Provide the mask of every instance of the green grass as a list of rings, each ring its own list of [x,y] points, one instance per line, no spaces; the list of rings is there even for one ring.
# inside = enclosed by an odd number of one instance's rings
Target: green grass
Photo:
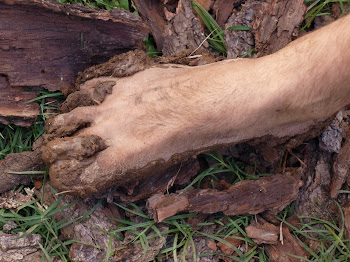
[[[313,21],[317,16],[327,15],[331,14],[331,4],[334,3],[339,3],[341,8],[342,13],[344,14],[346,13],[344,5],[350,3],[350,0],[304,0],[304,4],[308,5],[307,6],[307,12],[304,18],[305,22],[304,21],[304,26],[299,30],[303,30],[309,27]]]
[[[345,224],[344,215],[341,206],[335,200],[334,202],[339,210],[340,220],[331,216],[326,220],[316,217],[311,217],[299,216],[300,221],[303,221],[298,228],[286,222],[283,218],[277,218],[282,222],[291,228],[294,235],[299,240],[303,247],[310,255],[308,259],[297,257],[305,261],[316,261],[320,262],[339,261],[343,262],[350,261],[350,239],[345,236]],[[311,249],[307,241],[312,241],[319,247],[316,251]]]
[[[51,111],[57,112],[58,104],[65,97],[59,92],[54,92],[54,93],[45,90],[39,91],[40,95],[37,98],[27,102],[28,103],[39,103],[39,115],[37,119],[32,126],[28,128],[11,125],[0,125],[0,160],[4,158],[7,154],[12,153],[19,153],[25,151],[30,151],[34,142],[44,133],[44,125],[46,120],[52,113]]]
[[[56,0],[61,3],[66,3],[73,4],[80,3],[84,5],[89,7],[103,9],[110,10],[117,7],[118,8],[122,8],[126,10],[130,11],[129,5],[129,1],[127,0]],[[132,3],[132,6],[133,10],[137,10],[136,9]]]
[[[233,185],[244,180],[255,180],[261,177],[265,176],[269,176],[269,174],[257,174],[255,169],[253,174],[246,173],[243,169],[246,165],[239,162],[235,162],[231,156],[224,158],[221,154],[217,153],[210,153],[205,155],[210,159],[215,162],[208,169],[204,171],[200,174],[194,179],[192,181],[189,185],[185,187],[182,191],[183,192],[187,190],[191,187],[197,185],[198,189],[200,187],[201,183],[204,179],[210,179],[212,182],[212,188],[215,189],[214,181],[219,182],[217,175],[222,174],[226,174],[228,183],[233,184]]]
[[[197,258],[205,256],[222,255],[237,261],[248,261],[253,257],[265,257],[264,251],[247,236],[244,229],[254,217],[250,215],[242,216],[234,216],[214,215],[210,217],[210,222],[199,223],[193,226],[186,221],[191,218],[197,215],[194,213],[176,215],[166,219],[161,224],[156,224],[153,219],[148,217],[139,207],[134,204],[130,204],[130,208],[116,204],[118,207],[139,217],[142,222],[133,222],[126,218],[124,220],[111,218],[121,224],[113,231],[108,233],[113,237],[117,237],[122,240],[125,232],[131,233],[135,237],[119,249],[127,248],[130,243],[141,245],[145,255],[149,247],[149,242],[152,238],[163,237],[167,237],[167,241],[165,248],[161,249],[155,261],[159,261],[162,259],[171,257],[176,261],[197,261]],[[236,255],[224,255],[220,252],[216,252],[204,254],[197,254],[194,242],[197,239],[202,237],[223,243],[236,251]],[[244,251],[232,245],[226,240],[228,238],[236,238],[242,240],[242,246],[248,247]],[[209,226],[214,228],[212,233],[206,233],[205,230]],[[161,231],[161,228],[166,226],[167,230]],[[111,252],[111,256],[115,253]],[[188,260],[190,256],[191,260]]]
[[[60,229],[72,223],[81,221],[86,216],[73,220],[69,221],[65,219],[61,221],[56,221],[54,215],[61,211],[72,207],[75,203],[73,202],[68,205],[61,207],[59,205],[63,197],[62,195],[58,200],[48,207],[46,206],[36,198],[28,203],[23,203],[17,202],[22,205],[15,210],[2,208],[0,211],[0,226],[2,229],[4,225],[14,225],[17,227],[10,231],[13,233],[25,232],[21,237],[24,237],[30,234],[40,234],[44,243],[40,247],[43,251],[43,256],[41,261],[53,261],[51,257],[55,257],[65,261],[69,261],[69,257],[68,257],[70,245],[75,242],[79,242],[79,240],[69,240],[63,241],[60,237]]]
[[[195,2],[192,1],[192,5],[194,9],[204,23],[206,27],[209,32],[206,37],[209,43],[210,47],[217,51],[225,56],[227,55],[227,51],[225,42],[224,35],[225,30],[222,29],[213,18],[199,3]],[[245,26],[233,26],[226,29],[227,30],[238,30],[249,31],[250,29],[249,27]]]

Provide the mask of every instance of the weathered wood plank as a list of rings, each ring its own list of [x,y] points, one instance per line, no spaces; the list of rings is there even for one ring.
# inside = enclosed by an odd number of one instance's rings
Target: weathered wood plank
[[[36,97],[36,92],[26,92],[20,87],[11,87],[6,77],[0,75],[0,123],[5,124],[14,124],[22,126],[30,126],[32,122],[36,119],[37,115],[39,112],[39,104],[35,103],[26,104],[26,102]]]
[[[28,110],[33,110],[33,106],[25,107],[20,113],[14,109],[20,106],[12,95],[4,102],[5,90],[11,87],[7,93],[18,92],[18,87],[42,87],[51,91],[60,90],[64,93],[69,93],[69,89],[73,87],[78,72],[93,65],[104,62],[113,56],[135,48],[143,48],[142,41],[149,32],[148,28],[138,16],[121,9],[116,9],[109,11],[88,8],[81,5],[64,5],[52,0],[0,0],[0,75],[4,76],[7,80],[8,86],[2,79],[1,84],[0,115],[3,123],[28,124],[28,119],[33,119],[31,111],[31,118],[27,118]],[[22,102],[29,94],[22,96],[22,92],[19,96]]]

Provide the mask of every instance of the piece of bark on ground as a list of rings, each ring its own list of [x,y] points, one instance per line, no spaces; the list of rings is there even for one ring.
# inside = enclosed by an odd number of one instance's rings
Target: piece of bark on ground
[[[103,232],[103,230],[110,231],[112,230],[114,226],[102,211],[102,205],[94,203],[87,204],[81,201],[80,199],[69,196],[64,196],[60,202],[58,208],[74,203],[75,203],[72,207],[64,209],[54,215],[54,219],[58,222],[64,219],[68,218],[68,222],[83,216],[91,209],[95,208],[95,210],[85,219],[81,221],[79,219],[75,222],[64,227],[60,230],[63,236],[68,239],[78,239],[82,242],[73,243],[70,249],[69,257],[74,261],[82,261],[86,262],[91,261],[102,261],[105,257],[110,237],[109,235]],[[55,193],[48,183],[43,187],[44,193],[44,205],[50,206],[60,198]],[[112,250],[116,247],[114,240],[111,244]],[[41,198],[41,191],[36,195]],[[94,246],[99,246],[99,249]]]
[[[254,33],[255,41],[255,50],[258,54],[258,56],[262,56],[274,53],[282,48],[292,41],[292,38],[298,36],[299,27],[304,19],[304,15],[306,10],[306,7],[303,0],[276,0],[278,1],[267,0],[262,6],[262,8],[256,13],[252,28]]]
[[[21,185],[28,185],[31,181],[31,176],[39,176],[37,175],[28,173],[26,174],[12,174],[8,172],[12,172],[35,171],[44,171],[46,168],[41,158],[41,151],[27,151],[20,153],[14,153],[6,155],[5,159],[0,162],[0,181],[1,179],[0,188],[0,193],[3,193],[11,189],[16,186]]]
[[[243,1],[241,0],[215,0],[212,8],[215,19],[218,24],[221,28],[224,28],[226,23],[229,18],[235,12],[234,8],[239,6]]]
[[[238,235],[232,235],[226,238],[225,239],[226,242],[231,245],[227,245],[221,242],[218,242],[217,245],[220,249],[222,251],[223,255],[229,256],[234,255],[232,256],[237,256],[237,250],[239,250],[244,252],[241,253],[244,253],[248,251],[249,250],[247,250],[243,251],[242,245],[243,243],[244,245],[244,240],[242,240],[243,236],[240,234],[241,235],[236,234]],[[223,256],[219,256],[221,260],[222,260],[226,262],[231,262],[233,261],[232,258],[227,257]],[[233,248],[234,246],[235,248],[235,249]]]
[[[348,205],[344,207],[342,207],[342,208],[344,215],[344,222],[346,231],[345,232],[347,238],[350,238],[350,206]]]
[[[193,14],[191,0],[167,1],[135,0],[134,2],[140,15],[151,29],[152,35],[154,36],[158,49],[166,56],[175,54],[183,51],[187,49],[193,51],[201,45],[205,38],[199,19]],[[206,41],[203,45],[207,46]]]
[[[7,234],[0,231],[0,261],[9,261],[13,262],[17,261],[26,262],[37,262],[41,261],[41,257],[44,255],[38,243],[42,244],[42,240],[40,235],[36,234],[30,234],[23,237],[24,233],[12,234]]]
[[[106,256],[111,236],[104,232],[110,232],[114,230],[116,225],[109,217],[122,219],[117,208],[112,208],[115,206],[104,207],[99,203],[95,201],[85,202],[78,198],[70,196],[64,196],[59,204],[58,208],[74,203],[70,208],[63,209],[55,215],[56,223],[69,217],[68,222],[84,216],[92,209],[92,213],[83,220],[78,220],[61,229],[62,235],[68,239],[78,239],[82,242],[77,242],[73,243],[70,249],[69,256],[73,261],[91,262],[98,261],[103,261]],[[117,237],[114,237],[111,243],[111,251],[121,248],[111,260],[115,261],[149,261],[154,259],[154,257],[165,244],[165,238],[154,238],[149,241],[149,250],[144,254],[141,244],[127,243],[136,236],[127,232],[124,241],[120,241]],[[60,198],[54,192],[48,182],[44,188],[44,205],[50,206]],[[167,228],[159,228],[160,232],[168,229]],[[41,198],[41,191],[36,195]],[[149,234],[156,234],[152,230]]]
[[[181,257],[185,257],[185,261],[193,261],[193,252],[195,251],[197,258],[196,262],[217,262],[221,261],[219,256],[211,249],[207,246],[210,240],[209,238],[194,236],[193,239],[193,245],[190,244],[186,246],[186,248],[187,249],[183,248],[178,252],[178,259],[180,260]],[[194,244],[194,249],[193,247]]]
[[[283,175],[275,175],[268,177],[264,177],[257,180],[246,180],[233,185],[227,190],[222,191],[205,189],[206,190],[189,190],[182,194],[172,194],[165,196],[160,194],[152,196],[148,201],[148,208],[154,219],[159,222],[181,211],[198,212],[208,214],[222,212],[227,215],[257,214],[266,210],[277,212],[281,210],[290,203],[296,199],[302,183],[287,173]]]
[[[225,25],[225,41],[227,52],[227,58],[230,59],[241,57],[249,51],[254,48],[254,34],[252,30],[247,31],[241,30],[231,30],[227,28],[234,26],[247,26],[251,28],[255,17],[257,12],[261,12],[264,2],[256,1],[249,1],[245,4],[242,4],[242,9],[238,12],[232,14]],[[245,57],[252,57],[252,53]]]
[[[274,53],[285,46],[298,36],[298,31],[301,24],[304,19],[304,15],[306,8],[302,0],[294,1],[284,1],[248,1],[242,5],[242,9],[238,12],[232,14],[225,26],[226,29],[232,26],[247,26],[251,28],[251,31],[229,30],[225,30],[225,41],[227,48],[227,58],[234,58],[241,57],[254,48],[254,52],[258,53],[258,57]]]
[[[303,248],[301,243],[291,234],[288,228],[282,226],[283,243],[280,241],[277,242],[277,244],[266,245],[265,248],[267,254],[271,262],[301,262],[306,260],[298,258],[297,258],[290,255],[298,256],[304,258],[308,258],[308,256],[306,252]]]
[[[335,152],[335,153],[339,153],[341,148],[342,141],[346,136],[346,124],[343,119],[348,117],[348,113],[346,111],[342,110],[336,114],[336,115],[334,119],[330,124],[320,136],[320,143],[319,145],[322,150],[332,153]]]
[[[266,244],[265,247],[267,253],[271,261],[282,262],[280,261],[291,262],[298,262],[303,260],[298,259],[287,254],[289,254],[301,257],[307,258],[307,254],[303,248],[300,242],[290,233],[290,229],[283,224],[281,229],[280,221],[275,225],[266,221],[258,215],[257,221],[252,221],[249,226],[245,229],[248,237],[252,238],[252,240],[258,244]],[[297,227],[299,220],[294,216],[291,217],[286,220]]]
[[[330,213],[336,217],[339,213],[338,209],[334,203],[330,198],[331,169],[332,155],[331,153],[319,150],[318,141],[314,140],[310,140],[305,147],[303,162],[307,165],[304,168],[304,173],[302,177],[304,184],[301,188],[300,192],[295,204],[296,210],[295,210],[298,215],[314,217],[316,213],[323,219],[327,220]]]
[[[332,171],[333,171],[331,183],[330,188],[330,197],[335,199],[338,195],[341,188],[343,184],[346,180],[349,173],[350,165],[350,159],[349,161],[350,153],[350,134],[348,134],[346,140],[341,148],[339,153],[336,157],[336,159],[333,165],[333,167]]]
[[[152,176],[142,181],[137,184],[131,184],[124,188],[126,189],[127,193],[122,192],[125,190],[116,190],[114,194],[115,197],[119,197],[123,202],[134,202],[151,196],[160,192],[164,192],[171,188],[174,184],[176,185],[180,184],[181,185],[188,181],[197,174],[200,168],[197,159],[189,159],[189,160],[181,164],[176,165],[166,172],[159,172]]]
[[[277,244],[279,237],[279,231],[280,231],[278,227],[270,223],[269,223],[259,216],[257,216],[257,221],[252,221],[249,226],[245,228],[246,233],[248,237],[252,239],[255,243],[260,244]]]
[[[0,123],[5,125],[12,124],[23,126],[30,126],[32,122],[34,122],[37,117],[39,113],[39,105],[36,103],[25,103],[28,101],[36,97],[36,93],[24,91],[24,89],[20,87],[15,87],[10,85],[8,78],[0,73]]]
[[[19,87],[36,87],[40,86],[51,91],[60,90],[66,93],[73,87],[78,72],[92,65],[104,62],[114,55],[133,49],[143,47],[142,41],[150,31],[138,16],[121,9],[115,9],[108,11],[88,8],[81,5],[65,5],[53,0],[0,0],[0,28],[2,40],[0,44],[0,57],[2,62],[0,66],[0,76],[5,77],[6,83],[2,78],[0,84],[0,95],[3,88],[8,89],[9,97],[7,103],[1,103],[1,112],[0,122],[5,124],[13,123],[27,126],[29,122],[35,120],[35,115],[32,111],[38,107],[34,103],[22,107],[27,109],[20,112],[17,107],[33,97],[22,91]],[[5,99],[1,94],[0,103]],[[13,91],[19,92],[15,97]]]
[[[5,196],[0,196],[0,208],[3,208],[16,210],[20,207],[23,206],[23,203],[28,203],[34,200],[33,193],[29,188],[25,188],[25,190],[27,193],[26,195],[21,193],[22,192],[15,191],[11,191],[7,192]]]

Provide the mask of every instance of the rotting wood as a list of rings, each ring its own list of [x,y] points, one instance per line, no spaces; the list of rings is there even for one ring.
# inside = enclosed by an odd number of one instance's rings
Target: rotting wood
[[[250,225],[245,229],[248,237],[252,239],[255,243],[260,244],[277,244],[277,243],[279,236],[279,227],[276,226],[270,223],[269,223],[262,218],[258,216],[257,217],[257,221],[252,221]]]
[[[275,175],[268,177],[264,177],[257,180],[246,180],[233,185],[227,190],[220,191],[207,189],[201,190],[192,189],[182,194],[171,194],[167,196],[159,195],[152,196],[148,201],[148,207],[153,216],[156,221],[162,221],[166,218],[171,216],[181,211],[198,212],[208,214],[222,212],[227,215],[256,214],[268,210],[276,213],[281,210],[291,202],[295,200],[302,184],[300,180],[296,179],[287,173],[283,175]]]
[[[225,30],[225,41],[227,52],[227,58],[229,59],[241,57],[254,47],[254,34],[251,30],[247,31],[235,30]],[[250,1],[243,5],[241,11],[236,14],[234,13],[232,14],[225,25],[225,29],[234,26],[247,26],[251,28],[256,14],[262,7],[265,3],[258,1]],[[251,54],[247,56],[251,58]]]
[[[141,261],[139,262],[153,261],[155,257],[166,243],[166,237],[160,237],[150,238],[148,242],[148,248],[146,252],[142,248],[144,247],[139,243],[132,243],[135,235],[129,232],[125,232],[123,241],[116,237],[111,238],[107,232],[113,231],[115,227],[114,222],[109,218],[115,218],[122,219],[116,206],[112,204],[105,207],[101,203],[96,200],[85,202],[78,198],[66,195],[61,200],[58,207],[62,209],[54,215],[56,221],[67,220],[67,225],[60,229],[62,236],[69,239],[79,239],[79,242],[74,242],[70,248],[69,256],[72,261],[80,261],[84,262],[103,261],[108,253],[109,249],[116,251],[112,261],[120,261],[124,262]],[[45,183],[44,195],[42,191],[35,191],[38,198],[44,197],[43,201],[45,205],[50,206],[60,198],[52,189],[49,183]],[[158,228],[160,232],[168,231],[168,227],[163,225]],[[61,207],[74,203],[74,205],[68,208]],[[88,212],[92,212],[84,219],[78,219],[85,216]],[[152,229],[148,234],[156,234]],[[139,219],[137,216],[129,219]]]
[[[258,54],[258,56],[262,56],[274,53],[282,48],[292,41],[292,38],[298,35],[299,28],[304,18],[306,7],[303,0],[269,0],[262,5],[260,10],[256,13],[252,28],[254,33],[255,41],[255,50]]]
[[[282,228],[283,244],[281,239],[276,243],[278,244],[271,245],[267,245],[265,248],[267,254],[271,262],[300,262],[305,260],[291,256],[292,255],[304,258],[306,259],[308,256],[302,245],[290,232],[288,228],[284,227]]]
[[[213,12],[215,16],[216,20],[219,25],[219,26],[223,28],[229,17],[233,14],[234,8],[235,6],[239,6],[243,1],[239,0],[216,0],[213,6]]]
[[[200,21],[193,13],[192,5],[190,0],[181,0],[176,3],[176,1],[153,1],[149,0],[145,1],[141,0],[135,0],[134,2],[140,14],[151,29],[153,35],[157,45],[158,50],[161,50],[165,56],[176,54],[187,49],[193,51],[201,45],[205,38]],[[203,42],[204,46],[208,46],[207,42]]]
[[[37,103],[33,103],[27,104],[26,102],[36,97],[36,92],[26,92],[23,88],[19,87],[11,87],[7,77],[0,75],[0,123],[7,125],[12,124],[23,126],[30,126],[31,124],[36,118],[39,113],[39,106]]]
[[[171,168],[166,172],[158,172],[137,184],[133,183],[128,186],[130,187],[125,187],[128,194],[123,193],[124,190],[117,190],[113,195],[120,198],[124,202],[134,202],[145,198],[158,193],[167,191],[174,184],[180,185],[185,183],[189,181],[193,176],[197,175],[199,168],[199,164],[197,160],[193,159],[188,160]]]
[[[60,90],[67,94],[69,89],[73,87],[78,72],[90,66],[104,62],[113,56],[135,48],[143,48],[142,40],[148,35],[149,29],[138,16],[121,9],[115,9],[108,11],[88,8],[81,5],[65,5],[52,0],[0,0],[0,30],[1,34],[0,45],[0,75],[5,76],[0,78],[0,122],[6,124],[12,123],[26,126],[35,119],[37,112],[37,105],[24,105],[25,101],[31,99],[34,94],[30,95],[22,91],[18,87],[42,87],[51,91]],[[6,90],[10,96],[4,101],[3,94]],[[22,105],[24,110],[17,110]],[[16,96],[11,94],[18,91]]]
[[[41,171],[45,170],[45,166],[41,158],[39,151],[24,151],[26,152],[10,154],[6,155],[5,159],[0,162],[0,181],[1,179],[0,188],[0,193],[3,193],[11,189],[16,186],[21,185],[28,185],[31,181],[31,176],[37,171]],[[19,172],[26,171],[27,174],[16,174],[7,173],[11,171],[14,172]],[[33,174],[28,174],[29,171],[34,171]]]
[[[43,242],[39,234],[30,234],[26,235],[22,232],[16,234],[10,233],[12,234],[7,234],[3,232],[0,232],[0,255],[1,261],[10,261],[14,262],[18,261],[25,262],[31,262],[40,261],[43,254],[42,250],[41,250],[40,246]]]
[[[338,195],[341,188],[343,184],[346,180],[349,173],[350,166],[350,162],[349,158],[350,154],[350,138],[349,133],[344,144],[341,148],[339,154],[337,155],[336,160],[333,166],[333,175],[331,180],[330,193],[331,198],[336,198]]]
[[[350,238],[350,206],[346,205],[348,206],[342,207],[342,210],[344,214],[344,222],[346,231],[345,232],[347,238]]]

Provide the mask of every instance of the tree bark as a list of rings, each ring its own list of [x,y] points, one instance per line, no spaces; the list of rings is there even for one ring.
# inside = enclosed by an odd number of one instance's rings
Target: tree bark
[[[0,123],[7,124],[12,123],[27,126],[34,120],[38,112],[37,106],[30,104],[26,106],[25,101],[35,97],[35,94],[24,92],[23,87],[41,87],[51,91],[60,90],[66,95],[74,85],[78,72],[93,65],[105,62],[114,55],[137,48],[143,48],[142,40],[148,35],[149,29],[138,16],[121,9],[115,9],[108,11],[88,8],[81,5],[64,5],[52,0],[0,0],[0,57],[1,61],[0,70]]]

